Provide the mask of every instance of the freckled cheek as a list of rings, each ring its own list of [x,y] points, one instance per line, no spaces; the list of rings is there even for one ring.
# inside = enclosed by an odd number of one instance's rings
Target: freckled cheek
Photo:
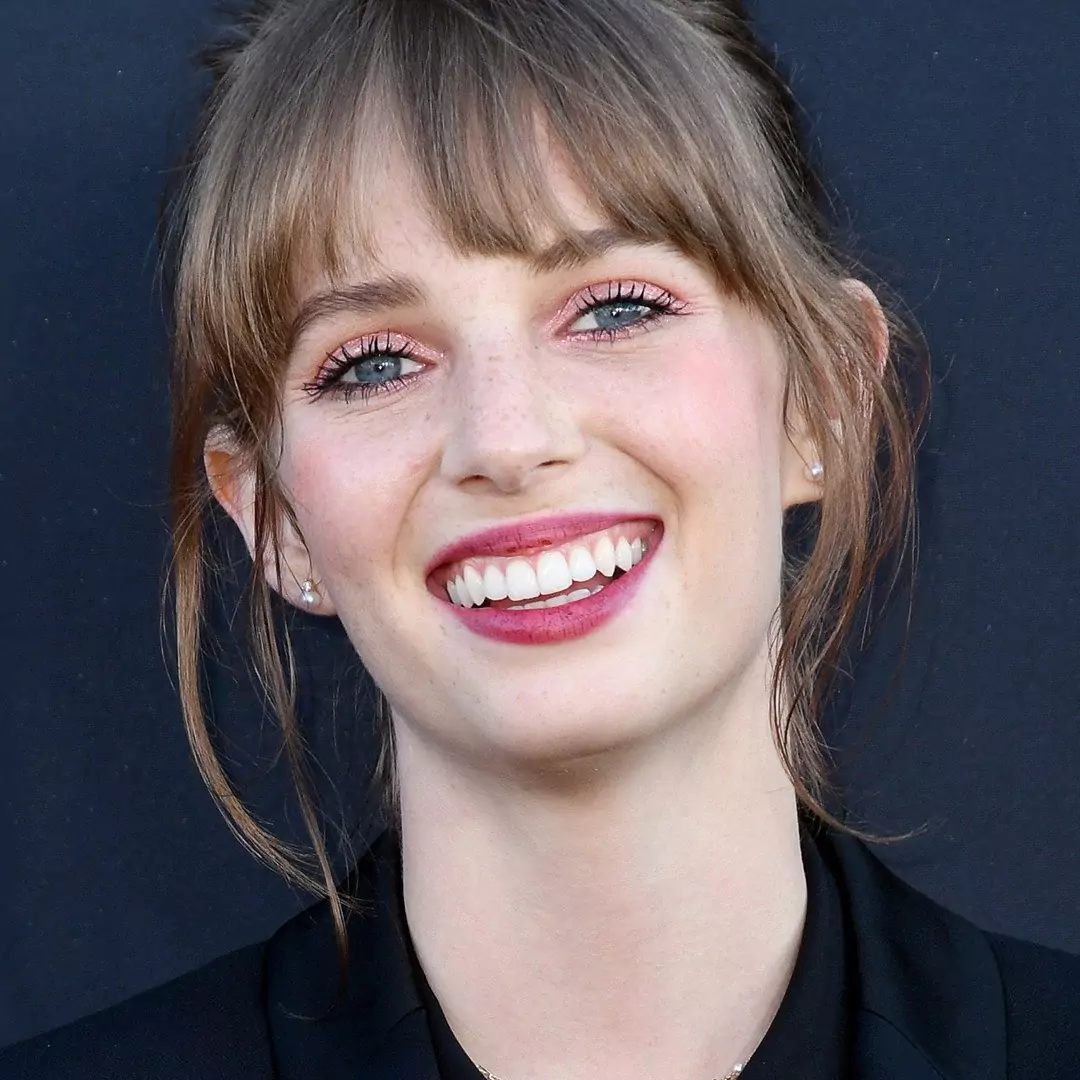
[[[314,564],[328,582],[346,586],[370,582],[387,573],[399,555],[398,544],[408,524],[409,507],[423,472],[424,452],[406,438],[387,441],[365,437],[345,424],[291,439],[282,461],[282,478],[292,497],[294,509]]]
[[[758,356],[745,354],[729,342],[723,341],[682,350],[675,364],[658,367],[651,380],[628,382],[620,395],[617,386],[607,399],[610,417],[619,417],[643,455],[652,456],[654,466],[691,482],[709,486],[739,478],[740,487],[754,478],[764,480],[776,469],[776,409]]]
[[[757,352],[728,349],[724,352],[689,356],[671,407],[672,452],[667,459],[673,486],[680,496],[682,520],[692,541],[686,548],[686,574],[703,606],[725,625],[754,626],[774,610],[781,557],[782,514],[778,444],[778,411],[770,373]]]

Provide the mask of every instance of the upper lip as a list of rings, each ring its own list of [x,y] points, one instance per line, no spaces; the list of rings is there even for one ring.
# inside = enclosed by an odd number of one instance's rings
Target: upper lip
[[[493,557],[523,554],[540,548],[558,545],[579,537],[610,528],[624,522],[658,520],[655,515],[644,513],[606,512],[578,512],[575,513],[520,520],[481,530],[453,541],[441,549],[428,564],[427,576],[446,565],[472,557],[489,556]]]

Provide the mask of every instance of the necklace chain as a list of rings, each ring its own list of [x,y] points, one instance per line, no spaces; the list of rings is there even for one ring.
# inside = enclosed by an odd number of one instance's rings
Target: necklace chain
[[[715,1078],[715,1080],[737,1080],[744,1068],[743,1063],[736,1063],[733,1068],[726,1076]],[[477,1068],[484,1080],[500,1080],[500,1078],[483,1067],[478,1065]]]

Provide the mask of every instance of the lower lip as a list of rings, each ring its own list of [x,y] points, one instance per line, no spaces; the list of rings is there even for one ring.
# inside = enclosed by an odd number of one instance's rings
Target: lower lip
[[[594,595],[553,608],[524,609],[466,608],[451,604],[451,610],[465,627],[483,637],[507,643],[532,645],[555,643],[585,636],[612,619],[631,602],[661,541],[659,530],[650,539],[650,544],[642,560],[630,571],[606,585]]]

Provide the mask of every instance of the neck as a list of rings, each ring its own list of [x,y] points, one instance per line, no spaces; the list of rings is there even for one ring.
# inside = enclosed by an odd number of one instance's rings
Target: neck
[[[470,1057],[502,1080],[632,1080],[712,1080],[750,1056],[774,1016],[791,975],[802,934],[806,899],[795,798],[765,723],[753,725],[726,718],[667,732],[664,743],[560,770],[558,776],[495,776],[448,758],[399,724],[398,753],[402,798],[403,880],[407,920],[419,960],[455,1034]]]

